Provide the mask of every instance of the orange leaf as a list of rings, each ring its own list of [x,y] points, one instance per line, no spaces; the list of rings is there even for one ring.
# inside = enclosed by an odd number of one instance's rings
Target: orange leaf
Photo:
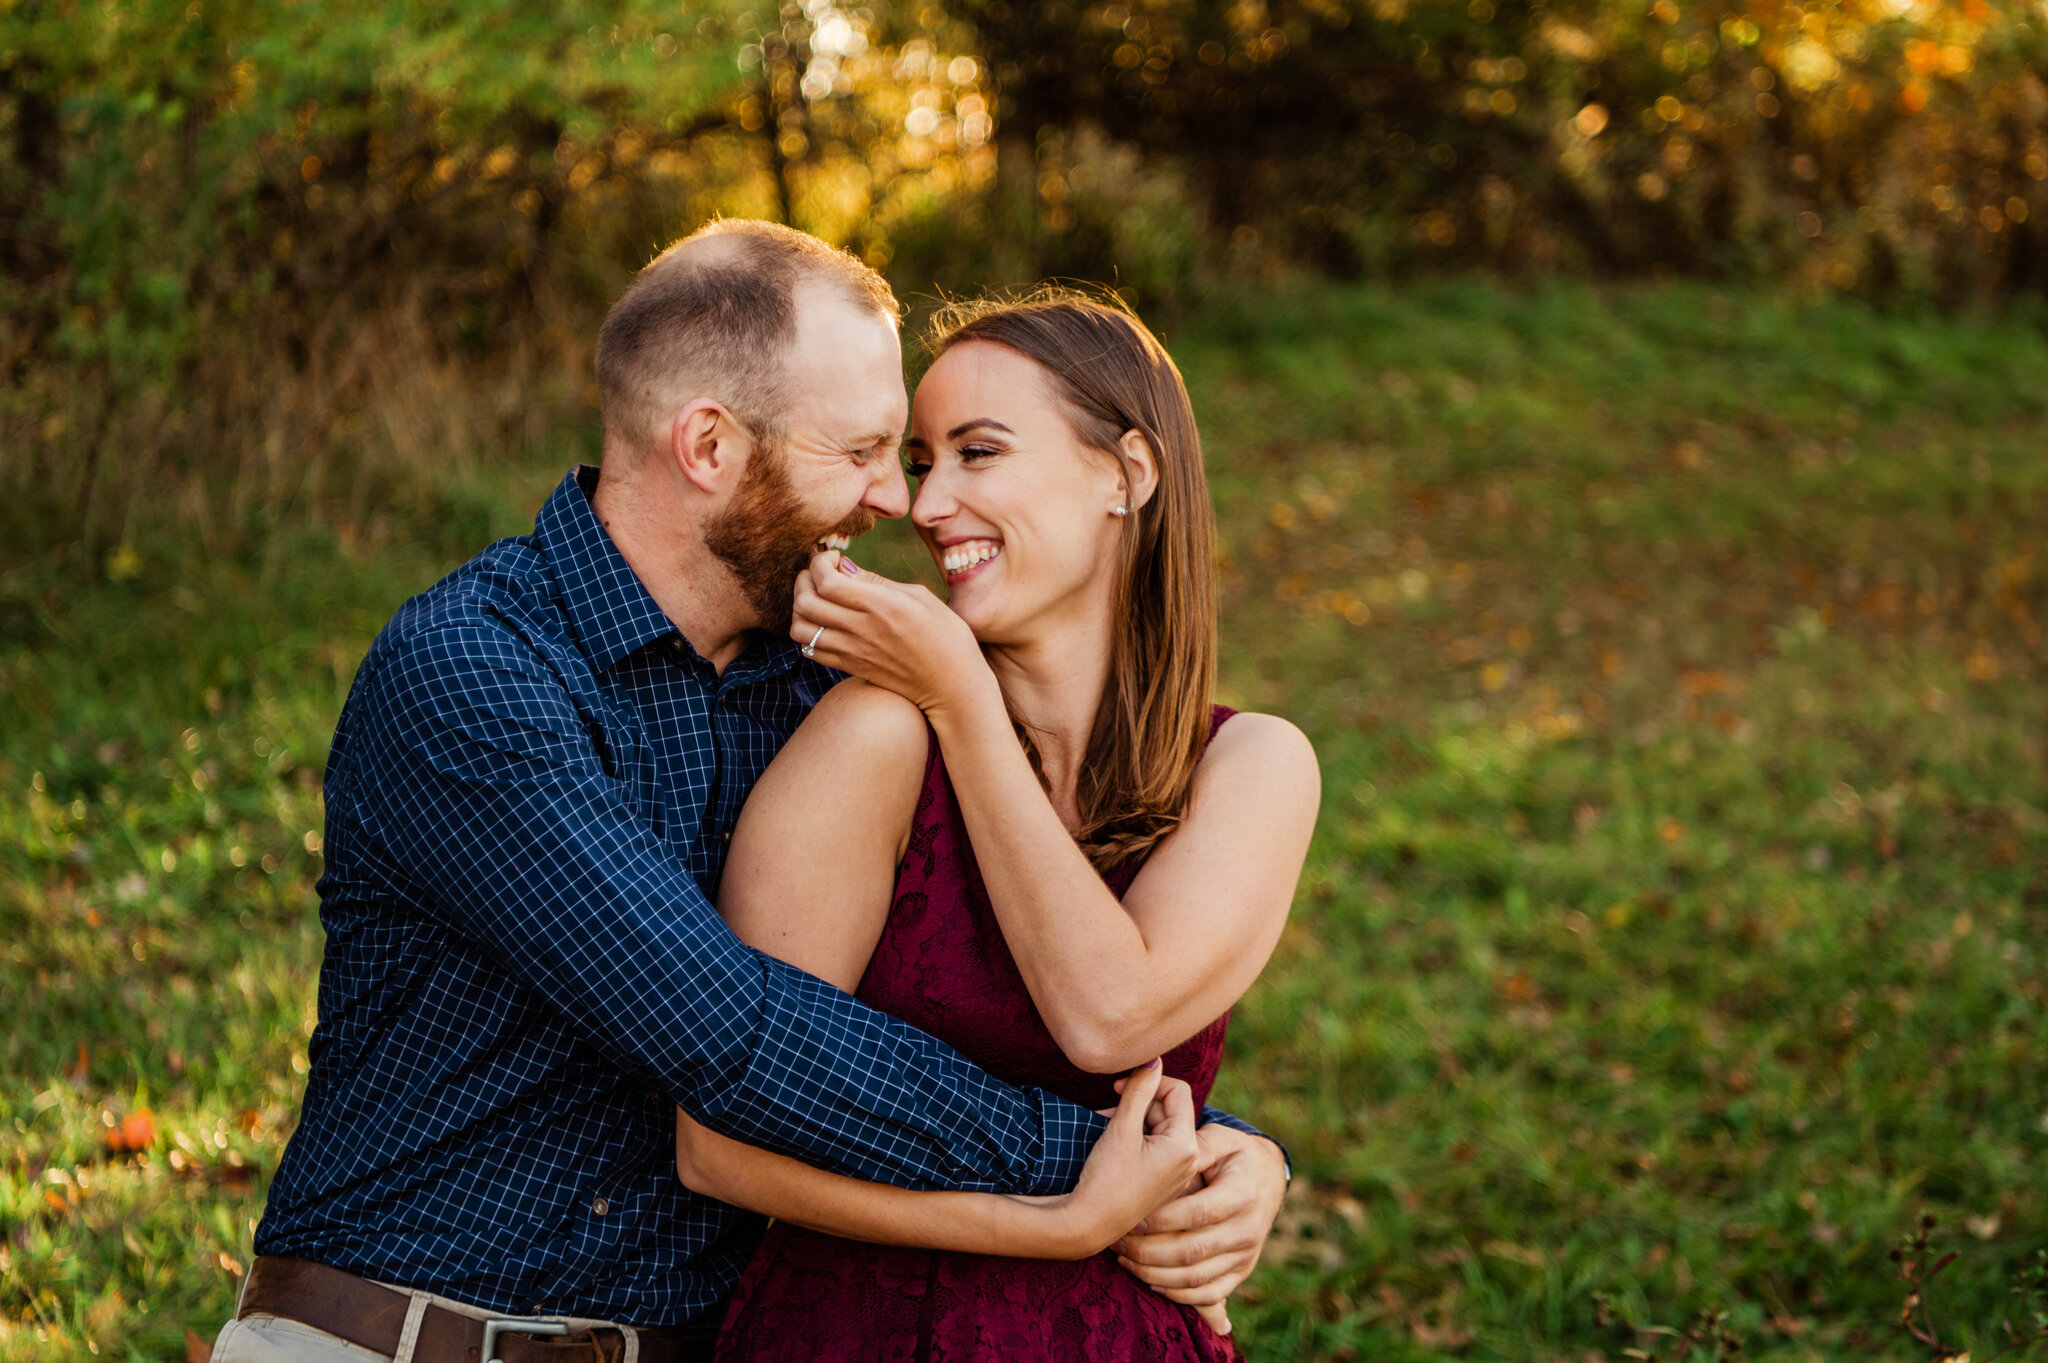
[[[213,1346],[211,1342],[203,1338],[189,1326],[185,1330],[185,1363],[210,1363]]]
[[[1680,679],[1681,691],[1688,696],[1713,695],[1722,694],[1726,689],[1727,681],[1725,673],[1720,669],[1691,669],[1682,671]]]
[[[122,1120],[119,1126],[106,1133],[105,1141],[110,1151],[117,1154],[140,1152],[153,1146],[157,1138],[152,1113],[147,1109],[139,1109]]]

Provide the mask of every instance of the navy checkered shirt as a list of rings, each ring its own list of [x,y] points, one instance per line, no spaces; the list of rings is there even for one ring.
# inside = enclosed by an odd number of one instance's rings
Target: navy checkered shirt
[[[327,937],[306,1097],[255,1240],[258,1253],[304,1258],[509,1313],[581,1315],[651,1326],[712,1325],[759,1237],[760,1218],[685,1190],[673,1171],[674,1104],[726,1135],[844,1173],[906,1187],[1053,1193],[1070,1188],[1103,1122],[1060,1098],[998,1082],[941,1043],[738,941],[711,907],[730,832],[752,783],[838,674],[801,658],[786,638],[755,646],[720,675],[676,631],[614,546],[589,505],[597,470],[578,468],[545,503],[533,535],[499,542],[401,609],[367,654],[338,725],[326,775],[327,828],[321,914]]]

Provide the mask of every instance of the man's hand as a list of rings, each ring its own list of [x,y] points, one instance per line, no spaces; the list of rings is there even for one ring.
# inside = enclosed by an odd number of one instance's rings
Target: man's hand
[[[1199,1128],[1197,1135],[1207,1162],[1198,1187],[1161,1207],[1115,1245],[1121,1264],[1155,1291],[1173,1301],[1199,1308],[1219,1307],[1255,1267],[1285,1194],[1287,1183],[1285,1157],[1272,1141],[1213,1123]]]

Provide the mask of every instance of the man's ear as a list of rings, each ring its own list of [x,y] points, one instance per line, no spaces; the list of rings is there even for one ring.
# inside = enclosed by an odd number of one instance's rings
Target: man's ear
[[[1142,433],[1134,429],[1126,432],[1118,444],[1126,477],[1119,480],[1119,490],[1129,508],[1136,509],[1147,504],[1157,490],[1159,481],[1158,463],[1150,443]]]
[[[745,456],[747,442],[738,423],[723,405],[710,398],[699,398],[678,409],[671,422],[669,440],[671,458],[683,477],[704,492],[716,494],[722,482],[738,469]]]

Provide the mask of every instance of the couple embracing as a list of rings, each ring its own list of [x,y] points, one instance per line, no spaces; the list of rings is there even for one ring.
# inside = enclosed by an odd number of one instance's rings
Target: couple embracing
[[[328,765],[320,1013],[302,1115],[273,1185],[240,1307],[214,1347],[216,1363],[673,1363],[700,1359],[1223,1359],[1235,1356],[1223,1303],[1255,1263],[1288,1177],[1276,1143],[1204,1101],[1220,1059],[1227,1014],[1274,950],[1306,850],[1319,796],[1313,752],[1286,721],[1214,706],[1213,545],[1199,440],[1181,377],[1154,337],[1127,312],[1060,293],[963,308],[943,317],[913,410],[905,399],[896,301],[879,275],[811,238],[771,224],[727,220],[671,247],[634,278],[598,339],[604,465],[572,471],[524,537],[498,543],[401,609],[370,649],[343,712]],[[857,567],[845,550],[877,517],[907,514],[945,573],[948,601]]]

